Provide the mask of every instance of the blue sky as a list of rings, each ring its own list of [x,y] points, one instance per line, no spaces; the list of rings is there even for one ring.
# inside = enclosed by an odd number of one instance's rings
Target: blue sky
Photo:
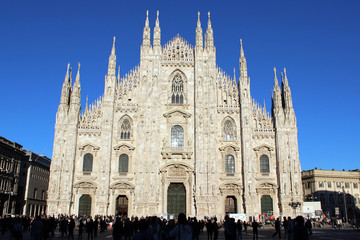
[[[202,28],[206,30],[207,12],[210,11],[217,55],[217,64],[232,76],[234,66],[238,77],[239,39],[242,38],[248,65],[248,73],[251,79],[251,94],[260,103],[266,102],[266,106],[269,111],[273,84],[273,66],[279,71],[286,66],[297,118],[300,159],[303,170],[315,168],[345,170],[360,168],[360,159],[354,150],[358,149],[360,130],[358,120],[360,116],[359,100],[360,40],[360,1],[323,0],[319,1],[223,1],[133,1],[0,1],[0,80],[1,84],[0,135],[23,145],[25,149],[34,151],[51,157],[54,132],[55,116],[60,99],[61,88],[68,61],[76,71],[78,61],[81,65],[82,102],[85,106],[86,95],[91,103],[102,94],[113,35],[116,36],[117,64],[121,66],[121,76],[139,63],[140,48],[146,12],[148,8],[151,30],[155,24],[156,10],[160,10],[160,23],[163,45],[178,33],[194,46],[197,11],[201,12]]]

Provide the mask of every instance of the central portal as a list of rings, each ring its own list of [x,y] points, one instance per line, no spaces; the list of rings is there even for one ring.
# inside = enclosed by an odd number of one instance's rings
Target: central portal
[[[169,215],[173,215],[176,218],[180,212],[186,214],[186,190],[183,184],[181,183],[171,183],[168,188],[167,201],[167,211]]]
[[[116,215],[121,215],[119,216],[127,217],[128,213],[128,198],[126,196],[122,195],[120,195],[116,200]]]

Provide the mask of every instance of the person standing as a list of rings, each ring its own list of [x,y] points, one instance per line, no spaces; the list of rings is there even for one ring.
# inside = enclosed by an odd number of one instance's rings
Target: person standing
[[[237,230],[238,232],[237,239],[240,240],[238,239],[242,240],[242,224],[241,220],[238,220],[237,223]]]
[[[89,240],[90,238],[93,239],[93,234],[94,230],[93,229],[94,227],[92,218],[89,218],[91,219],[87,222],[86,227],[86,231],[88,234],[88,235],[87,239]]]
[[[253,233],[253,240],[256,240],[254,239],[258,240],[258,231],[259,223],[254,219],[252,223]]]
[[[192,230],[190,226],[188,225],[186,217],[184,213],[180,213],[178,216],[178,223],[173,230],[170,231],[169,235],[170,237],[175,239],[176,240],[188,240],[192,239]]]
[[[206,226],[207,233],[208,237],[208,240],[212,240],[213,238],[213,225],[210,218],[209,220],[208,218],[208,220],[205,226]]]
[[[72,238],[71,239],[73,240],[74,238],[74,234],[75,222],[73,218],[71,218],[70,221],[69,226],[69,230],[68,239]]]
[[[277,234],[279,234],[279,238],[281,238],[280,222],[280,218],[277,218],[275,222],[275,228],[276,232],[272,235],[273,239],[276,235]]]

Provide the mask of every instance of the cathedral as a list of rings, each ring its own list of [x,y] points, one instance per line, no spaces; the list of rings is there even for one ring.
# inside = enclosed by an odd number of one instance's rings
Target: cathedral
[[[178,35],[162,46],[158,11],[152,37],[147,13],[143,35],[139,65],[121,77],[116,70],[115,36],[109,59],[104,91],[96,101],[81,108],[80,64],[73,84],[71,69],[68,65],[56,118],[55,131],[48,197],[47,214],[106,215],[141,216],[153,215],[171,217],[183,212],[188,216],[216,216],[221,218],[230,213],[246,214],[247,218],[261,215],[274,216],[293,216],[302,211],[302,198],[301,169],[299,158],[296,121],[289,84],[285,68],[279,83],[275,69],[271,114],[252,98],[243,45],[240,39],[239,78],[232,77],[221,69],[216,61],[216,49],[214,45],[214,36],[209,13],[206,31],[203,35],[199,12],[195,34],[195,47]]]

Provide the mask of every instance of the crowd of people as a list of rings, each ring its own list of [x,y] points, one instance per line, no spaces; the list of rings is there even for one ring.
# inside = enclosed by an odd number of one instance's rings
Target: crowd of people
[[[253,222],[246,222],[225,216],[224,221],[218,221],[216,217],[208,218],[201,220],[194,218],[186,218],[185,214],[182,213],[178,215],[177,220],[161,218],[155,216],[151,217],[141,218],[134,217],[130,219],[125,217],[99,216],[92,217],[82,216],[68,216],[60,215],[56,217],[46,216],[37,216],[36,218],[22,217],[6,217],[0,219],[0,228],[3,234],[7,231],[10,231],[10,238],[17,239],[23,239],[23,233],[29,231],[32,239],[37,240],[44,240],[53,238],[57,229],[62,238],[70,239],[92,239],[97,237],[99,232],[112,231],[113,240],[140,240],[144,239],[149,240],[198,240],[201,233],[206,231],[208,240],[217,240],[219,235],[219,229],[223,228],[225,240],[242,240],[244,235],[252,234],[253,240],[258,239],[259,228],[262,228],[262,224],[254,220]],[[303,217],[299,216],[294,219],[290,217],[281,219],[277,218],[274,223],[275,231],[272,237],[282,239],[307,240],[312,233],[312,229],[313,223],[309,220],[305,221]],[[252,232],[247,233],[250,226],[252,228]],[[74,236],[77,230],[76,238]]]

